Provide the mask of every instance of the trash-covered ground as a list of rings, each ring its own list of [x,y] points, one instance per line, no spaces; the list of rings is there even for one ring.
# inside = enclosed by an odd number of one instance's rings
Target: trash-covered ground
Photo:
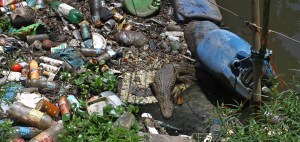
[[[192,141],[192,133],[200,133],[196,137],[202,139],[211,139],[210,133],[213,129],[212,122],[214,106],[210,103],[203,92],[202,88],[197,85],[195,74],[190,74],[186,76],[189,81],[182,82],[174,87],[183,95],[169,98],[174,106],[173,113],[171,119],[165,119],[149,84],[156,81],[173,87],[171,83],[167,82],[169,78],[155,79],[156,72],[166,64],[175,63],[186,68],[195,68],[195,62],[184,38],[184,24],[175,23],[174,11],[169,0],[163,1],[156,0],[149,4],[156,5],[148,10],[143,11],[143,4],[139,3],[134,4],[129,1],[98,1],[94,0],[78,1],[62,0],[58,2],[38,0],[36,2],[29,0],[21,4],[9,5],[8,1],[3,0],[2,6],[8,6],[2,9],[0,44],[1,77],[0,81],[1,87],[1,100],[0,123],[9,127],[0,128],[6,131],[13,129],[14,133],[5,137],[9,141],[30,141],[122,141],[133,141],[148,140],[137,136],[145,134],[162,134],[151,136],[149,141]],[[174,74],[177,70],[169,72],[161,72],[161,76]],[[174,137],[181,134],[189,135],[187,137]],[[188,22],[193,18],[187,16]],[[217,18],[217,22],[222,18]]]

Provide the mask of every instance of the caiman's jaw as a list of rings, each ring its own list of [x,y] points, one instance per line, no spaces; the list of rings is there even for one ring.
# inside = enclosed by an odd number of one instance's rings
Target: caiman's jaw
[[[166,100],[159,104],[160,106],[161,111],[164,118],[167,119],[171,118],[173,110],[173,104],[170,100]]]

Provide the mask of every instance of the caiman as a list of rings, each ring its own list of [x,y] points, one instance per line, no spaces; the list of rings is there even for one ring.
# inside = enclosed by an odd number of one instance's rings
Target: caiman
[[[173,90],[175,86],[177,81],[185,81],[188,79],[185,77],[179,75],[186,74],[193,74],[194,77],[195,70],[194,67],[185,65],[171,64],[165,64],[161,69],[157,71],[154,77],[154,81],[150,84],[150,86],[155,96],[158,101],[163,117],[167,119],[171,117],[173,112],[173,104],[171,100],[173,94]]]

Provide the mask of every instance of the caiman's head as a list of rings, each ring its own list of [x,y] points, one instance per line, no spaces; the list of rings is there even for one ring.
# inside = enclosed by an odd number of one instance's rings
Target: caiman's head
[[[160,103],[159,103],[162,114],[165,119],[167,119],[171,118],[173,110],[173,104],[171,100],[166,100],[164,101]]]

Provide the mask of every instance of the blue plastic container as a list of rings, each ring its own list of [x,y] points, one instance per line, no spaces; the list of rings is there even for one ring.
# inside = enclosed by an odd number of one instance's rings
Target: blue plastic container
[[[225,86],[236,92],[240,95],[246,98],[251,90],[253,82],[252,75],[253,77],[252,64],[253,59],[250,57],[251,53],[251,45],[241,38],[233,33],[225,30],[220,29],[216,29],[208,33],[199,45],[198,44],[197,50],[198,60],[209,73],[217,80]],[[263,78],[269,79],[274,77],[275,75],[268,61],[266,59],[264,62],[264,69],[266,71]]]

